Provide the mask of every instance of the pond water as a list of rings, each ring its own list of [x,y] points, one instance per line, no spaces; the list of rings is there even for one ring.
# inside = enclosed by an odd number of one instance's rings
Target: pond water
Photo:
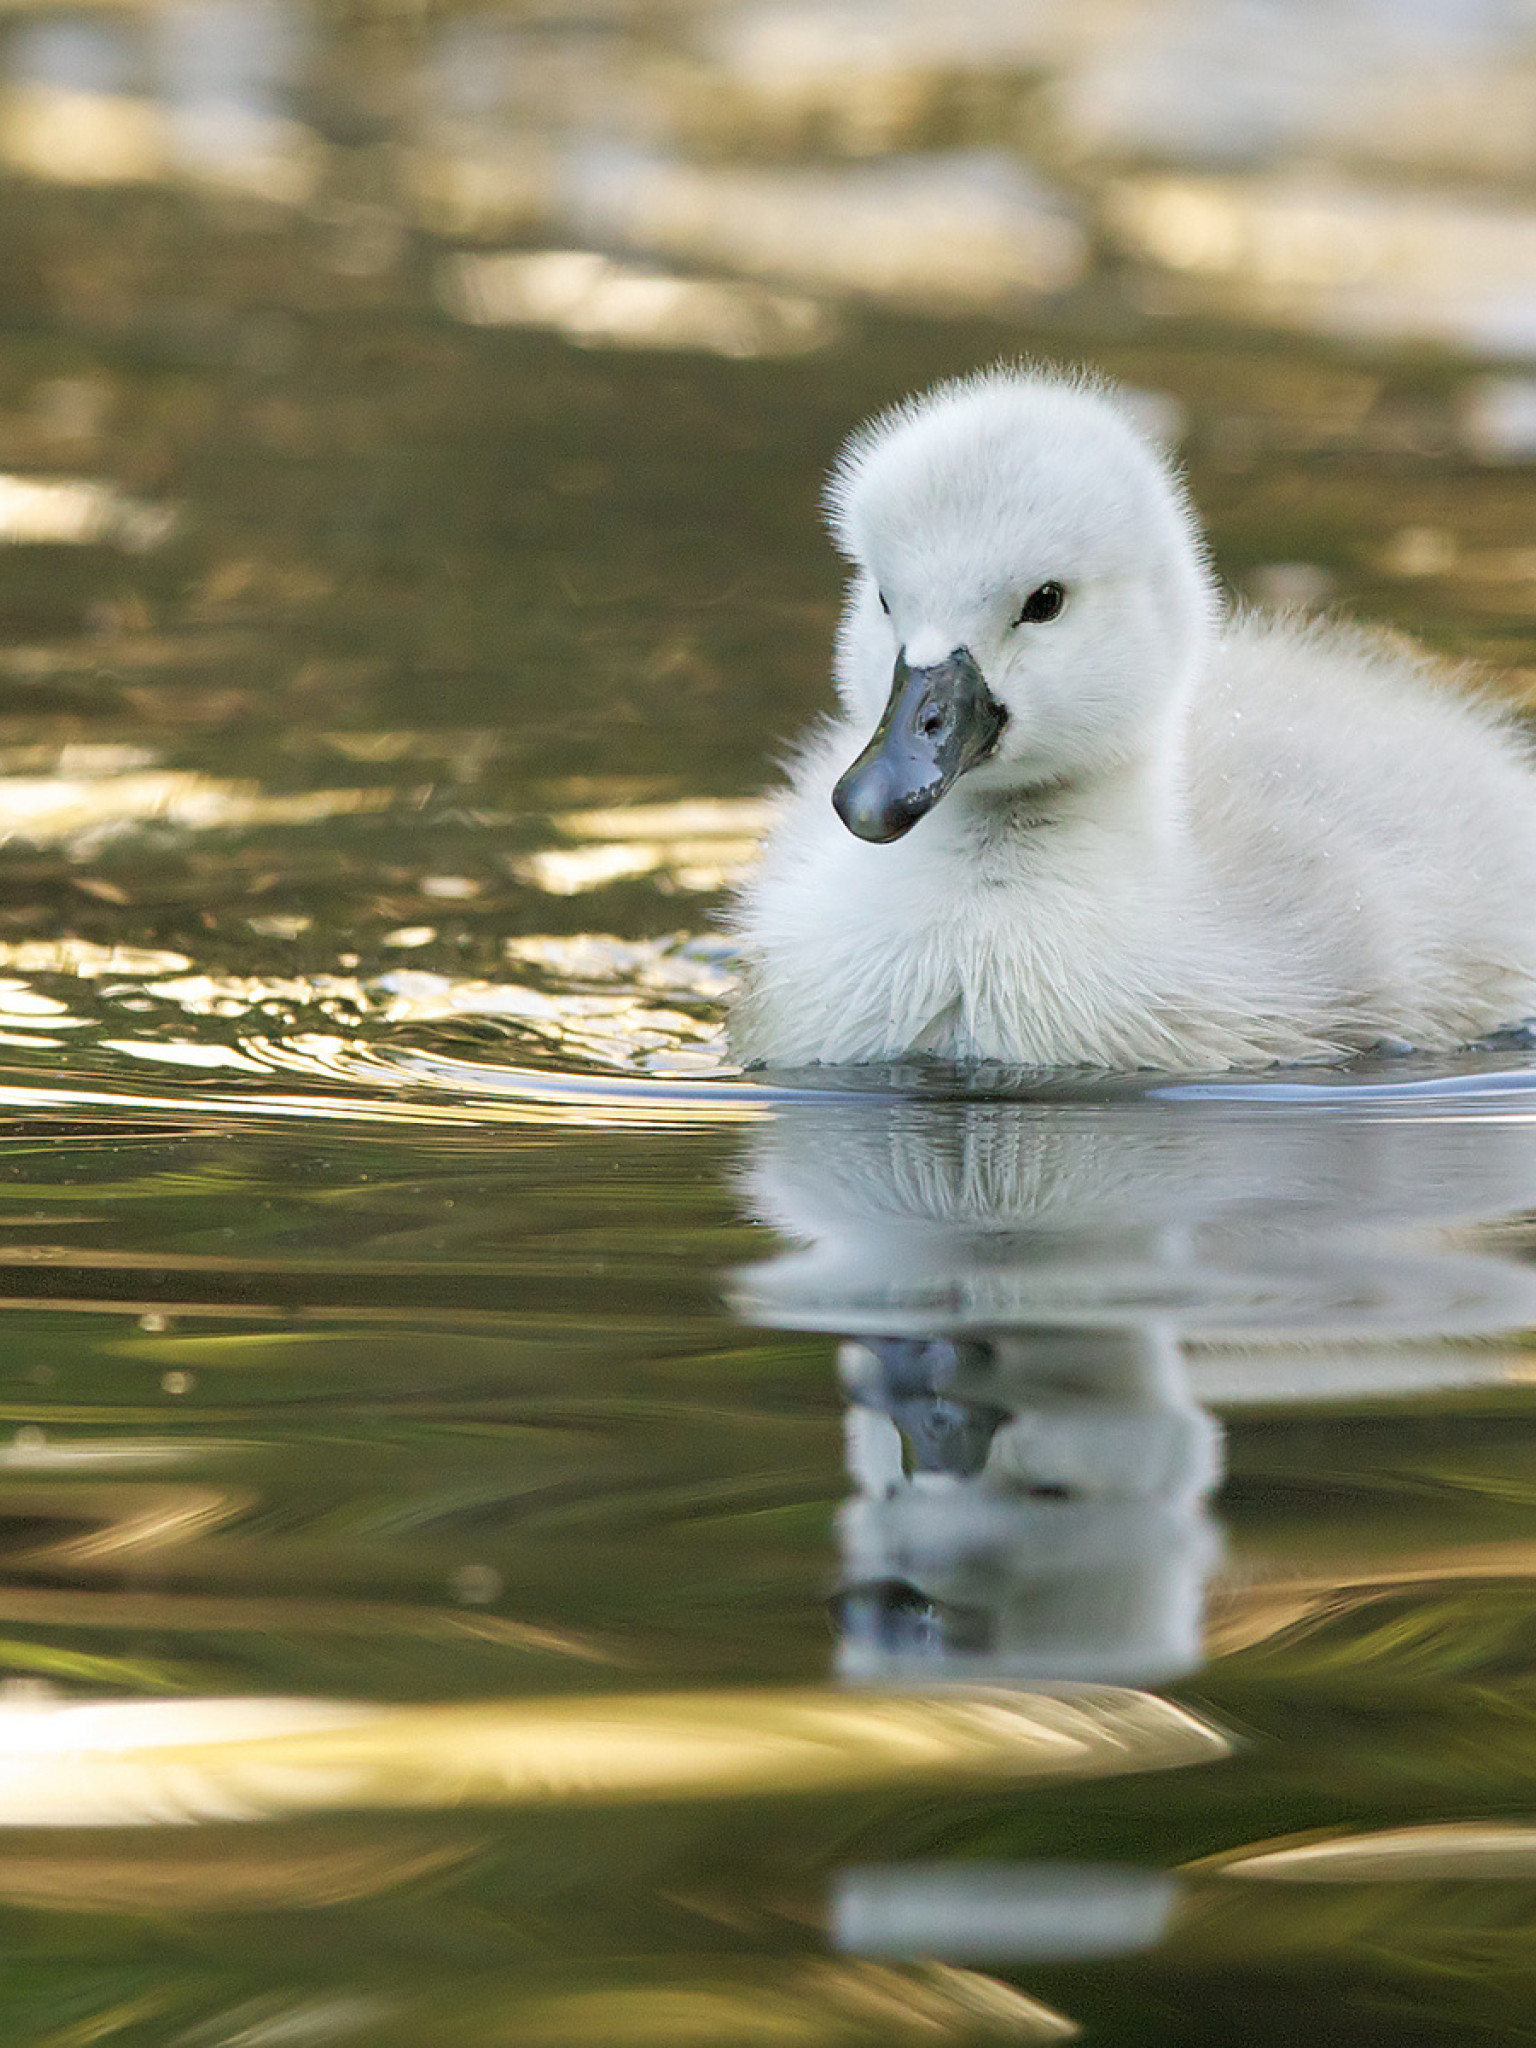
[[[723,892],[752,855],[773,757],[822,705],[838,573],[818,530],[818,481],[847,428],[896,394],[1008,352],[1088,360],[1132,384],[1182,456],[1234,591],[1392,623],[1536,696],[1535,395],[1508,271],[1528,129],[1467,111],[1522,84],[1502,11],[1417,9],[1350,124],[1260,9],[1209,9],[1269,51],[1241,108],[1179,93],[1211,51],[1078,38],[1064,104],[1091,145],[1040,159],[1072,201],[997,168],[1018,110],[955,55],[1011,10],[957,9],[949,45],[880,70],[848,10],[741,9],[660,55],[616,12],[542,27],[517,105],[496,98],[490,17],[428,30],[359,10],[341,54],[305,55],[284,9],[164,9],[141,48],[96,14],[12,23],[0,109],[0,1464],[0,2038],[21,2048],[848,2048],[997,2042],[1430,2044],[1531,2039],[1536,1963],[1536,1063],[1527,1044],[1218,1083],[910,1071],[739,1075],[723,1054]],[[1390,291],[1319,256],[1378,217],[1353,185],[1411,153],[1424,146]],[[1312,175],[1308,232],[1268,228],[1292,148],[1323,133],[1344,168]],[[645,79],[651,129],[599,145],[617,80]],[[1424,64],[1466,88],[1433,134],[1410,119]],[[824,272],[783,254],[784,209],[823,224]],[[1417,270],[1431,201],[1456,274]],[[547,195],[552,105],[577,140]],[[858,224],[878,215],[917,223],[880,252]],[[1018,29],[1026,106],[1044,60]],[[1158,169],[1151,115],[1184,122]],[[710,205],[747,235],[730,268]]]

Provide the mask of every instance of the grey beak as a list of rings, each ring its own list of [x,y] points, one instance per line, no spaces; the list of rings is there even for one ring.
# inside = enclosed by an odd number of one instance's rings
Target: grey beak
[[[961,774],[991,753],[1008,715],[992,696],[970,652],[961,646],[936,665],[909,669],[904,650],[897,658],[890,698],[871,741],[837,783],[832,800],[841,820],[854,835],[875,844],[898,840],[932,808]]]

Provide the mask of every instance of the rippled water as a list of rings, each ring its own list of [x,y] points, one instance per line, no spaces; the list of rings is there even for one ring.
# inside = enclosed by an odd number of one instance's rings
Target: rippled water
[[[34,1109],[7,1136],[0,1292],[10,1313],[0,1725],[0,1875],[14,1959],[3,2002],[18,2040],[701,2041],[1049,2040],[1075,2019],[1106,2039],[1293,2039],[1300,2024],[1377,2039],[1523,2034],[1536,1845],[1529,1815],[1531,1233],[1536,1137],[1521,1076],[1460,1089],[1333,1086],[1331,1099],[916,1100],[889,1091],[793,1098],[718,1084],[723,1117],[656,1083],[619,1114],[597,1089],[487,1115],[328,1116],[324,1097],[235,1120],[219,1101]]]
[[[772,757],[821,705],[838,581],[816,527],[819,475],[849,425],[900,391],[1007,351],[1086,357],[1142,390],[1148,421],[1177,441],[1234,591],[1381,620],[1493,665],[1521,703],[1536,675],[1528,382],[1506,262],[1524,216],[1458,185],[1366,203],[1342,173],[1307,185],[1305,233],[1231,135],[1349,134],[1349,179],[1424,151],[1520,173],[1526,72],[1508,60],[1503,124],[1473,120],[1475,65],[1500,71],[1505,11],[1481,10],[1465,48],[1433,7],[1345,120],[1318,67],[1274,63],[1277,10],[1197,10],[1141,45],[1089,8],[1044,84],[1046,38],[971,5],[938,34],[912,9],[882,73],[853,10],[736,9],[633,72],[681,129],[691,167],[571,141],[558,228],[529,225],[549,117],[601,127],[600,61],[571,65],[555,30],[488,156],[490,18],[448,25],[419,61],[462,125],[426,146],[359,14],[354,79],[275,112],[282,37],[249,43],[244,168],[230,189],[191,185],[189,108],[239,41],[166,9],[156,103],[103,18],[38,19],[0,67],[0,1330],[0,2040],[26,2048],[856,2048],[994,2042],[1430,2044],[1530,2039],[1536,1984],[1536,1055],[1519,1036],[1451,1059],[1197,1081],[909,1069],[740,1075],[724,1053],[723,889],[753,855]],[[1023,131],[971,45],[1012,78],[1076,208],[987,155]],[[1216,18],[1270,54],[1237,101],[1198,85]],[[1195,173],[1083,169],[1095,150],[1147,151],[1173,108]],[[1419,134],[1415,35],[1463,95]],[[1424,210],[1466,234],[1450,279],[1424,270]],[[1414,344],[1492,329],[1514,366]],[[742,274],[701,276],[727,200]],[[1367,261],[1375,232],[1409,253],[1387,296]],[[823,271],[778,274],[786,218]]]

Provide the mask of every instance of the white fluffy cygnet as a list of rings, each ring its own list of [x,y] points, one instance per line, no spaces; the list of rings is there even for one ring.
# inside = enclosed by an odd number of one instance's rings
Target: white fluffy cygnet
[[[748,1062],[866,1062],[923,1052],[962,1061],[1194,1071],[1338,1057],[1388,1040],[1445,1050],[1536,1013],[1536,772],[1512,722],[1400,642],[1353,628],[1223,612],[1182,485],[1106,388],[1048,371],[997,371],[943,386],[876,419],[847,446],[830,486],[832,528],[853,569],[835,662],[842,712],[804,747],[762,860],[737,907],[748,978],[731,1022],[734,1048]]]

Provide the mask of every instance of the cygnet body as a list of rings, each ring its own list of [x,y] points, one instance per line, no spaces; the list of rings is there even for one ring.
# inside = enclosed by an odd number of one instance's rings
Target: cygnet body
[[[828,492],[833,531],[853,570],[835,658],[841,714],[807,743],[736,920],[748,973],[731,1025],[740,1057],[779,1065],[872,1061],[925,1053],[962,1061],[1193,1071],[1336,1058],[1388,1041],[1446,1050],[1536,1013],[1536,773],[1512,720],[1398,640],[1332,624],[1224,614],[1182,484],[1108,388],[1049,372],[997,371],[945,386],[872,422],[846,448]]]

